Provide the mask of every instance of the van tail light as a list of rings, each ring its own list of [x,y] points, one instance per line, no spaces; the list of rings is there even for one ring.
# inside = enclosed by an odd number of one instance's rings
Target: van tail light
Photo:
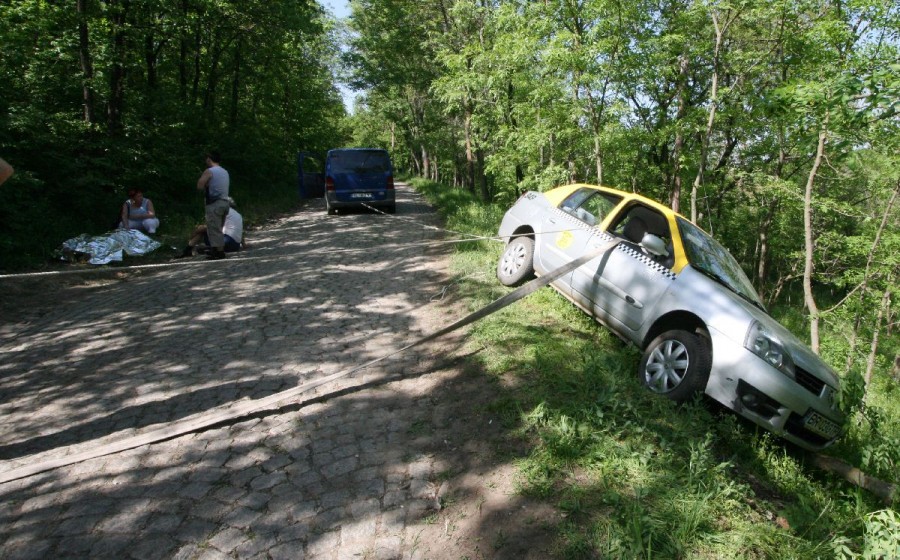
[[[392,175],[388,175],[387,180],[387,189],[389,190],[393,190],[394,188],[394,179]]]
[[[325,187],[327,191],[335,191],[335,183],[333,178],[329,176],[328,175],[325,179]]]

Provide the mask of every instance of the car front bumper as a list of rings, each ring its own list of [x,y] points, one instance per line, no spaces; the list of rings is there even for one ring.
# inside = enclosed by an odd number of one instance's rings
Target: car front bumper
[[[841,434],[845,418],[837,408],[835,390],[808,373],[798,372],[796,378],[792,378],[773,367],[735,341],[713,328],[709,329],[713,352],[713,363],[706,394],[744,417],[805,449],[820,450],[832,444]]]
[[[394,206],[396,202],[396,198],[395,191],[391,190],[373,191],[343,192],[326,191],[325,195],[328,206],[335,208],[348,208],[353,207],[358,208],[365,204],[374,207],[387,207]]]

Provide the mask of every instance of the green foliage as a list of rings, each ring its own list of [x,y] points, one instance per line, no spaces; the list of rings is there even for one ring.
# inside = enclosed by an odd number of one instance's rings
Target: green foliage
[[[627,347],[550,289],[545,289],[471,326],[470,334],[484,368],[508,387],[489,408],[500,416],[511,437],[528,442],[529,454],[517,460],[519,492],[555,504],[565,518],[556,528],[553,558],[891,558],[900,537],[895,510],[886,510],[865,492],[806,467],[806,456],[765,431],[700,399],[681,407],[642,390],[635,377],[639,353]],[[848,433],[830,453],[863,468],[868,473],[896,483],[900,409],[887,384],[879,383],[872,391],[863,418],[849,423]],[[449,230],[480,236],[494,235],[505,207],[482,204],[472,192],[415,179],[416,186],[437,206]],[[460,294],[476,308],[505,293],[492,274],[501,246],[481,241],[462,245],[452,260]],[[778,318],[803,323],[802,302],[783,300],[776,309]]]
[[[354,4],[353,26],[357,34],[348,63],[359,84],[369,86],[355,119],[366,127],[368,137],[383,143],[389,138],[397,157],[411,173],[476,193],[481,200],[508,205],[526,190],[542,191],[570,181],[602,182],[675,204],[733,251],[766,301],[774,306],[797,294],[805,268],[804,195],[821,131],[826,132],[824,163],[815,174],[810,204],[811,282],[816,297],[823,297],[820,352],[843,377],[867,379],[868,354],[874,354],[876,379],[884,375],[900,344],[885,308],[880,326],[862,319],[876,317],[886,292],[895,303],[900,251],[900,202],[890,202],[900,180],[900,82],[897,70],[900,12],[896,2],[860,0],[838,3],[794,2],[703,2],[692,0],[659,3],[588,0],[578,2],[365,0]],[[808,339],[810,316],[798,306],[792,331]],[[847,404],[858,409],[869,391],[865,382]]]
[[[99,234],[109,229],[129,187],[140,186],[153,201],[163,223],[159,234],[181,244],[194,224],[203,220],[202,199],[195,189],[205,151],[218,148],[232,177],[233,194],[249,223],[274,211],[282,211],[296,202],[295,159],[299,150],[319,151],[345,143],[344,110],[329,65],[338,50],[319,4],[307,0],[291,3],[200,1],[171,5],[151,0],[132,2],[85,2],[85,13],[79,13],[75,4],[28,0],[0,5],[2,55],[0,73],[5,86],[0,93],[0,152],[18,171],[3,188],[4,204],[0,205],[0,261],[5,271],[43,264],[63,240],[81,233]]]

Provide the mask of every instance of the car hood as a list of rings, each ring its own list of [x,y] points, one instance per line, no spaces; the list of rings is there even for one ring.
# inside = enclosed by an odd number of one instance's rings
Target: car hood
[[[803,342],[789,330],[765,312],[723,287],[722,289],[728,291],[733,299],[749,314],[751,318],[757,320],[767,330],[779,339],[796,366],[804,370],[834,388],[840,388],[840,383],[838,377],[828,365]]]
[[[835,389],[840,387],[839,381],[832,369],[801,340],[767,313],[724,286],[704,275],[688,264],[679,275],[672,289],[679,294],[678,299],[682,308],[696,312],[711,326],[724,334],[742,346],[746,343],[745,337],[752,322],[757,321],[769,332],[778,338],[797,367],[801,368]]]

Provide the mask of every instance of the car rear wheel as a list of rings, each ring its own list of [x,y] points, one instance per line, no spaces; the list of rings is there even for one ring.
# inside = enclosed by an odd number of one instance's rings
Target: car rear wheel
[[[326,199],[326,207],[327,215],[335,215],[336,213],[336,209],[329,204]]]
[[[531,237],[521,236],[512,239],[501,256],[497,266],[497,277],[502,284],[508,286],[514,286],[534,276],[533,258],[534,252],[534,241]]]
[[[711,364],[710,352],[706,342],[698,335],[682,330],[671,330],[658,335],[645,349],[638,371],[639,380],[648,388],[655,393],[663,395],[677,402],[689,401],[695,394],[705,389],[709,377]]]

